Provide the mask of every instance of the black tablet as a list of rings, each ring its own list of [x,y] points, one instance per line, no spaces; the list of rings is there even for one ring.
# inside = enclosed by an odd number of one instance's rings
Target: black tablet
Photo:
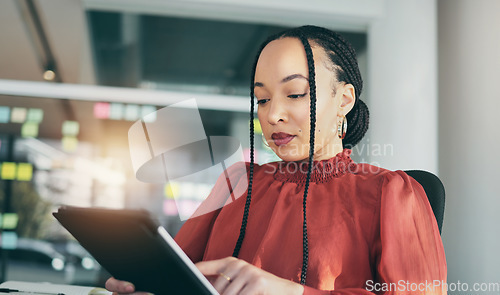
[[[157,294],[219,294],[201,273],[162,226],[153,219],[147,211],[141,210],[119,210],[96,208],[83,208],[64,206],[52,214],[107,271],[117,279],[132,282],[136,287],[136,291],[145,291]]]

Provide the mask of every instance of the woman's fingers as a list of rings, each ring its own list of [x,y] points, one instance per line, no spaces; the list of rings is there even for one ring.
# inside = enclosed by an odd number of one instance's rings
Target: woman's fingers
[[[214,287],[220,294],[227,295],[233,295],[240,294],[242,290],[250,289],[251,290],[255,290],[255,284],[265,286],[267,281],[265,278],[267,273],[260,269],[242,260],[231,257],[227,257],[227,258],[216,260],[200,262],[195,264],[204,275],[212,276],[216,276],[212,283]]]
[[[242,260],[231,257],[221,259],[196,263],[197,268],[206,276],[216,278],[211,281],[217,291],[223,295],[236,295],[273,294],[303,294],[304,289],[302,285],[278,277],[261,269]]]
[[[235,295],[240,294],[241,290],[248,284],[248,279],[244,276],[246,275],[238,274],[229,284],[225,286],[225,288],[221,294],[226,295]]]
[[[232,289],[235,289],[240,283],[241,278],[235,282],[238,277],[240,270],[247,263],[243,261],[232,257],[228,257],[222,259],[209,261],[205,261],[196,263],[196,265],[200,271],[206,276],[213,276],[212,284],[217,291],[222,294],[225,294],[225,289],[229,286],[233,286]]]
[[[225,258],[216,260],[206,261],[199,262],[195,264],[200,271],[200,272],[206,276],[214,275],[218,275],[226,269],[228,265],[229,265],[238,261],[238,259],[233,257],[227,257]]]
[[[105,285],[106,289],[113,292],[122,293],[131,293],[135,291],[135,288],[133,284],[129,282],[117,280],[113,276],[106,281]]]
[[[152,293],[140,292],[134,292],[135,288],[133,284],[129,282],[118,280],[112,277],[106,281],[105,286],[107,290],[113,292],[113,295],[125,294],[134,295],[149,295]]]

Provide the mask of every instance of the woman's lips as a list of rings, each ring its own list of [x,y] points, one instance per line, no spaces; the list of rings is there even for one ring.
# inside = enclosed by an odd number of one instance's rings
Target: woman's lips
[[[295,136],[296,135],[293,135],[289,134],[281,132],[279,133],[273,133],[271,137],[273,140],[276,146],[279,146],[284,145],[290,142]]]

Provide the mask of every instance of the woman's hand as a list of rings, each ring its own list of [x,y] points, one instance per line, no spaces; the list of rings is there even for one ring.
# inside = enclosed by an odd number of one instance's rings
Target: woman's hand
[[[225,295],[239,294],[243,295],[258,294],[303,294],[303,286],[297,283],[284,279],[278,277],[244,261],[233,257],[228,257],[223,259],[199,262],[195,264],[201,272],[209,278],[215,288],[220,294]]]
[[[138,292],[134,292],[135,288],[133,284],[129,282],[123,281],[118,280],[112,277],[106,281],[105,286],[107,290],[113,292],[113,295],[122,294],[122,295],[126,294],[133,295],[147,295],[152,293]]]

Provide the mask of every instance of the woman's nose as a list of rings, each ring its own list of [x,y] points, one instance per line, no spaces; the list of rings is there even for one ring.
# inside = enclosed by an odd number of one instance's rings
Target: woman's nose
[[[280,102],[279,98],[277,99],[271,99],[270,102],[271,103],[268,115],[268,122],[271,124],[277,124],[280,122],[287,122],[288,120],[288,115],[286,109],[286,107]]]

